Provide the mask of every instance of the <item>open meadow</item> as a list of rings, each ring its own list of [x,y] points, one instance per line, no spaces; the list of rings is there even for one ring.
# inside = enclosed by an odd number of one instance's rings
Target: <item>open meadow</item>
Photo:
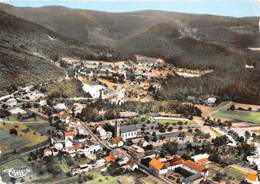
[[[224,111],[220,110],[222,111],[216,111],[211,115],[217,118],[221,118],[230,119],[241,121],[249,122],[257,124],[260,124],[260,112],[243,111],[241,110],[228,111]]]

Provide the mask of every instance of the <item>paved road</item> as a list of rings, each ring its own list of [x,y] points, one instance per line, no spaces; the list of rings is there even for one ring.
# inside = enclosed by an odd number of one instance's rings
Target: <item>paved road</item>
[[[214,117],[212,115],[212,114],[218,112],[216,111],[224,110],[231,106],[233,103],[234,102],[229,102],[223,106],[220,104],[217,109],[216,109],[213,111],[209,113],[209,116],[212,120]]]
[[[96,136],[86,124],[85,122],[81,122],[81,124],[86,131],[90,134],[92,138],[100,144],[107,148],[108,150],[112,150],[108,145],[101,140],[100,141],[99,137]]]

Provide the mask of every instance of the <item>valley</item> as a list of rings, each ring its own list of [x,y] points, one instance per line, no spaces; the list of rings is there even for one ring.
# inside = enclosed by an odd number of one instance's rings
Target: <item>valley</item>
[[[118,184],[122,183],[167,184],[193,184],[197,183],[212,184],[220,183],[227,184],[259,184],[260,176],[260,69],[259,36],[258,17],[237,18],[233,17],[183,13],[149,10],[113,13],[90,10],[69,8],[60,6],[33,7],[16,7],[11,5],[0,3],[0,183],[41,183],[52,184],[57,183]]]

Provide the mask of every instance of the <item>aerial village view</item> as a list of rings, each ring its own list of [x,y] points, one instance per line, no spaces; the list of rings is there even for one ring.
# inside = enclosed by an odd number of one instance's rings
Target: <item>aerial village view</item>
[[[65,184],[83,183],[90,184],[216,184],[260,184],[260,100],[249,103],[234,100],[229,97],[223,97],[212,92],[207,94],[191,93],[181,98],[162,98],[161,92],[167,84],[176,85],[168,82],[173,79],[183,80],[201,80],[217,71],[217,67],[193,68],[183,67],[166,61],[165,57],[153,57],[142,54],[135,54],[130,58],[121,58],[116,61],[104,59],[84,59],[76,57],[60,55],[48,59],[52,66],[65,71],[62,76],[45,80],[35,83],[12,84],[7,88],[7,92],[0,95],[0,184],[18,183]],[[259,59],[257,64],[246,63],[241,67],[244,72],[256,75],[259,71]],[[47,60],[41,51],[35,51],[31,56]],[[258,52],[258,48],[251,47],[247,52]],[[47,35],[50,42],[54,42],[55,38]],[[260,86],[259,76],[255,84]],[[260,99],[260,91],[255,91]],[[171,86],[173,91],[176,86]]]

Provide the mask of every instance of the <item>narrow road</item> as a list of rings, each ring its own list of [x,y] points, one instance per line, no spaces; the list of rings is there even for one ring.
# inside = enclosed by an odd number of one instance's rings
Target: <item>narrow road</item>
[[[41,117],[46,120],[50,119],[49,118],[48,116],[38,111],[37,109],[32,108],[27,110],[29,111],[36,114],[37,115]]]
[[[86,131],[91,135],[93,139],[97,141],[97,142],[105,147],[109,150],[111,151],[112,149],[105,143],[101,140],[100,141],[99,137],[96,136],[86,124],[85,122],[81,122],[81,124]]]
[[[43,145],[33,149],[19,154],[14,156],[15,157],[8,158],[2,161],[0,161],[0,165],[2,165],[17,159],[29,154],[39,149],[41,149],[47,146],[48,143],[47,143]]]

